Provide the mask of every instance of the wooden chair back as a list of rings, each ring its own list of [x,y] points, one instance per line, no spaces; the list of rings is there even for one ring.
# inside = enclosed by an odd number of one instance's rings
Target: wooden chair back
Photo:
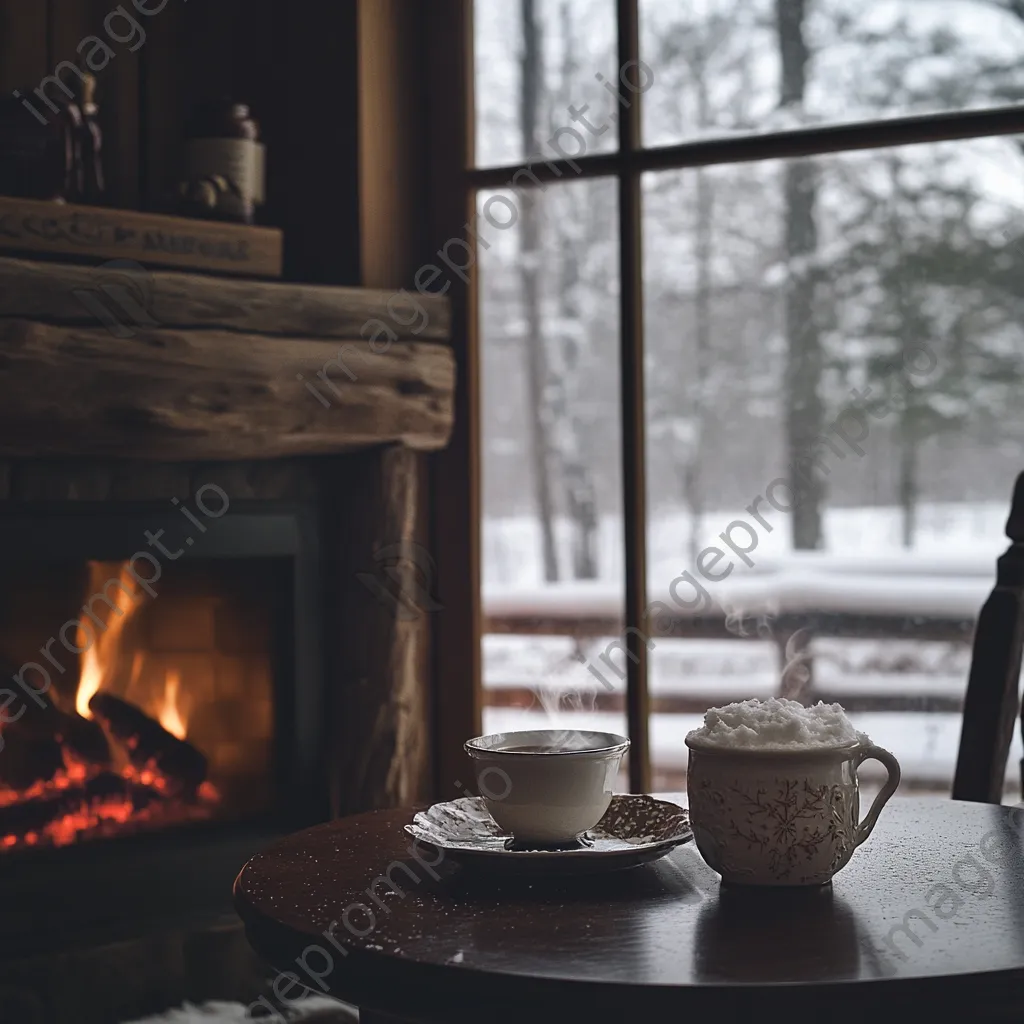
[[[996,585],[980,612],[975,631],[969,680],[964,705],[962,730],[952,794],[954,799],[1000,804],[1002,800],[1007,762],[1014,729],[1020,715],[1020,728],[1024,736],[1024,714],[1021,709],[1020,684],[1022,653],[1024,646],[1024,476],[1023,472],[1016,481],[1006,533],[1011,542],[1009,549],[998,559]],[[1022,758],[1021,767],[1022,794],[1024,790],[1024,762]]]

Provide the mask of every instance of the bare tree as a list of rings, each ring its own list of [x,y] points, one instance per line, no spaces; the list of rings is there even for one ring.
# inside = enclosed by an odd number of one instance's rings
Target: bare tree
[[[586,346],[585,312],[582,307],[580,262],[581,250],[589,247],[595,219],[591,204],[574,202],[574,191],[586,186],[578,185],[563,188],[558,213],[553,219],[559,265],[555,323],[549,351],[548,405],[546,411],[568,519],[572,533],[572,557],[574,578],[593,579],[598,577],[598,507],[592,472],[585,459],[581,444],[584,428],[579,415],[581,357]],[[559,10],[563,56],[558,101],[552,121],[563,115],[573,101],[572,90],[576,85],[577,67],[571,5],[563,0]],[[552,123],[552,131],[560,126]]]
[[[541,198],[534,189],[524,188],[520,196],[519,269],[526,326],[525,349],[529,404],[530,444],[532,456],[536,507],[542,538],[542,551],[545,581],[552,582],[560,578],[554,531],[554,514],[549,474],[551,462],[550,437],[545,424],[547,365],[541,314],[541,264],[542,258],[540,204]],[[528,157],[539,150],[538,120],[544,71],[542,30],[537,18],[534,0],[520,0],[523,42],[521,61],[520,124],[524,157]]]
[[[707,389],[711,339],[711,295],[713,284],[711,278],[712,240],[714,193],[706,167],[699,167],[695,169],[696,230],[695,234],[696,278],[694,338],[695,355],[690,386],[690,402],[695,429],[690,459],[685,467],[685,492],[691,520],[689,554],[691,561],[695,561],[700,547],[700,532],[705,505],[702,455],[705,450],[709,411]],[[700,130],[708,128],[711,122],[707,75],[707,53],[705,47],[698,45],[692,52],[690,63],[696,91],[697,122]]]
[[[693,216],[687,218],[686,234],[692,230],[695,279],[692,292],[674,292],[687,312],[682,322],[692,326],[691,339],[680,339],[681,407],[674,416],[673,447],[683,500],[690,516],[689,555],[692,562],[701,548],[700,532],[713,484],[708,479],[707,463],[715,425],[715,368],[722,356],[712,348],[717,286],[712,271],[716,231],[716,186],[713,172],[702,166],[686,173],[686,180],[693,180],[692,202],[686,204]],[[659,65],[677,73],[668,88],[669,101],[680,133],[696,130],[701,135],[727,120],[738,126],[744,124],[749,85],[728,96],[720,87],[713,101],[711,85],[716,77],[742,81],[749,71],[750,57],[742,31],[737,30],[739,4],[727,9],[701,13],[678,22],[661,38],[658,52]],[[689,124],[685,111],[692,111]]]
[[[784,251],[787,268],[784,301],[784,331],[788,343],[785,380],[788,475],[793,491],[792,540],[795,550],[819,549],[822,542],[823,483],[808,464],[824,428],[824,406],[820,391],[824,360],[820,335],[815,318],[817,228],[815,218],[817,187],[817,167],[809,158],[788,161],[784,171],[785,228]],[[808,0],[775,0],[776,25],[781,67],[780,109],[799,116],[803,112],[809,51],[805,36]]]

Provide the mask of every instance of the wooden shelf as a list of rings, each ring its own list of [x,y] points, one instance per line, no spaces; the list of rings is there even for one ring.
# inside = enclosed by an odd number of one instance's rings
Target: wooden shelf
[[[276,229],[87,206],[0,196],[0,250],[23,253],[39,253],[94,262],[105,260],[132,260],[144,266],[172,266],[222,274],[261,278],[279,278],[282,272],[283,233]]]

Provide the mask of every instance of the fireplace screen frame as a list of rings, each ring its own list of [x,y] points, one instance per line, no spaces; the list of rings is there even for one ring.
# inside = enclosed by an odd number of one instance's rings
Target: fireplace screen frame
[[[127,561],[138,553],[157,551],[146,536],[159,538],[165,550],[182,552],[175,561],[208,563],[244,559],[288,560],[292,585],[285,594],[273,590],[272,688],[274,715],[271,809],[254,821],[283,830],[325,820],[328,815],[328,789],[325,768],[325,708],[319,527],[315,507],[299,503],[255,500],[233,500],[220,516],[204,516],[191,503],[171,502],[24,502],[0,507],[0,570],[4,564]],[[72,844],[63,850],[123,841],[117,837]],[[231,823],[214,820],[197,827],[211,828]],[[0,864],[21,852],[3,853]],[[167,570],[167,559],[161,559],[161,574]],[[216,510],[220,505],[212,497],[209,504]],[[148,835],[177,831],[158,829]],[[159,595],[159,580],[152,585]]]

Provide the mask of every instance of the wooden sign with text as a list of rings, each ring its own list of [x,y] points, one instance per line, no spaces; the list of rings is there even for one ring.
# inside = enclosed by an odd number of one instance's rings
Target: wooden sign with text
[[[0,196],[0,250],[74,256],[89,260],[122,259],[133,260],[145,266],[166,266],[250,277],[279,278],[282,272],[282,231],[275,229],[110,209]]]

